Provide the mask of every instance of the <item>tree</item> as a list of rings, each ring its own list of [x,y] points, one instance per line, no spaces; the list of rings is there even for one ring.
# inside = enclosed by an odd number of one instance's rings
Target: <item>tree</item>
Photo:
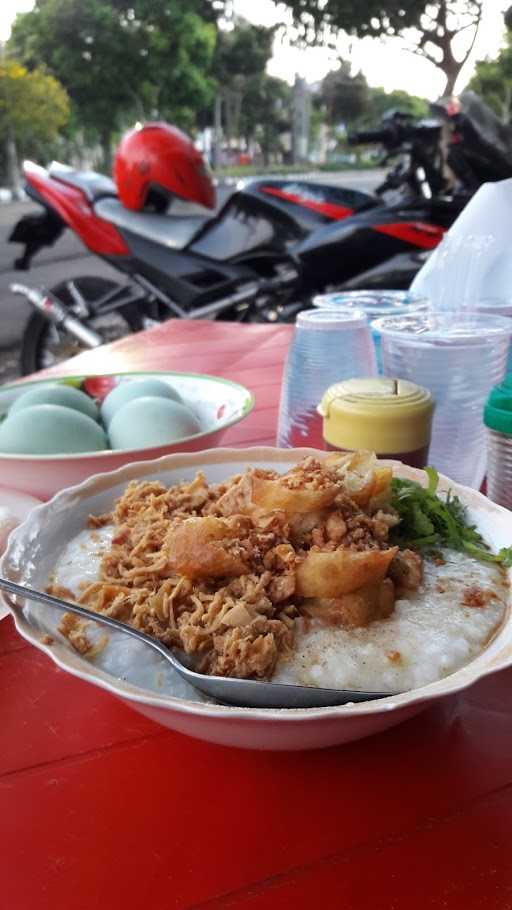
[[[351,76],[350,65],[346,62],[342,62],[341,66],[327,75],[322,82],[320,90],[314,97],[315,108],[323,110],[327,127],[335,128],[341,124],[350,130],[357,128],[377,128],[385,113],[395,110],[411,114],[416,120],[428,115],[428,103],[423,99],[409,94],[401,89],[387,93],[384,89],[369,87],[362,72]],[[333,138],[340,138],[335,129]]]
[[[472,50],[482,15],[483,0],[385,0],[367,0],[363,3],[350,0],[325,0],[321,3],[316,0],[283,0],[285,6],[291,10],[303,41],[309,42],[328,41],[340,30],[362,37],[401,37],[407,49],[423,57],[443,72],[446,78],[444,93],[451,94],[460,71]],[[464,31],[467,35],[465,47],[460,56],[455,56],[454,43]]]
[[[224,107],[224,127],[228,145],[233,138],[240,136],[242,111],[245,96],[250,95],[253,99],[259,94],[260,101],[264,94],[264,87],[268,88],[264,80],[266,64],[271,55],[274,29],[256,26],[239,19],[233,29],[218,31],[213,68],[213,72]]]
[[[409,94],[401,89],[388,92],[381,88],[370,88],[368,95],[368,105],[364,117],[364,123],[370,127],[378,126],[384,114],[393,110],[408,113],[416,119],[420,119],[427,116],[429,112],[428,103],[425,99]]]
[[[369,93],[368,85],[362,72],[351,76],[350,64],[343,61],[338,68],[327,74],[322,83],[320,94],[317,97],[317,103],[324,104],[328,123],[335,125],[341,123],[352,126],[363,116],[368,107]]]
[[[29,65],[45,64],[68,90],[79,124],[86,130],[97,134],[104,150],[104,166],[108,169],[113,135],[135,119],[167,118],[173,120],[185,129],[193,127],[196,113],[211,97],[212,85],[207,75],[214,51],[216,30],[214,22],[206,22],[195,10],[213,7],[204,0],[51,0],[37,0],[33,11],[17,16],[8,48]]]
[[[496,60],[485,60],[477,62],[474,76],[470,81],[467,88],[476,92],[500,118],[505,123],[509,123],[512,115],[512,48],[507,47]]]
[[[290,131],[291,127],[290,121],[291,89],[287,83],[280,79],[269,76],[264,72],[249,79],[244,96],[240,127],[248,148],[256,140],[260,145],[265,165],[269,164],[271,157],[282,153],[281,140],[283,133]]]
[[[506,45],[500,52],[495,60],[488,59],[477,62],[474,75],[466,87],[475,92],[491,107],[504,123],[509,123],[512,116],[512,7],[505,14],[505,22],[507,29],[507,38]]]
[[[18,62],[11,59],[0,63],[0,135],[4,137],[4,152],[6,164],[8,185],[16,192],[19,188],[19,176],[17,163],[18,151],[27,157],[35,147],[54,140],[69,117],[69,100],[66,92],[57,80],[40,69],[30,72]]]

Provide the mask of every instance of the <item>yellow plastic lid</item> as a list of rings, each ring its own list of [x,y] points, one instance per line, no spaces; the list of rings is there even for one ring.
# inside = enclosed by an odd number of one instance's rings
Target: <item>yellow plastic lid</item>
[[[429,391],[409,381],[384,377],[369,378],[355,378],[338,383],[327,389],[317,409],[323,419],[323,434],[326,441],[336,448],[349,450],[368,449],[382,455],[403,453],[415,451],[429,444],[434,403]]]

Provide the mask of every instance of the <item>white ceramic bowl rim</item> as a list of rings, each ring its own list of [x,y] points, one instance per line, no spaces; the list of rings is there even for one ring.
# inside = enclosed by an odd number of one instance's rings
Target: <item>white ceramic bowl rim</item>
[[[115,678],[79,657],[71,648],[45,644],[41,639],[41,633],[26,620],[20,607],[12,605],[5,596],[1,595],[13,616],[16,628],[22,637],[44,652],[61,668],[75,676],[92,683],[126,700],[156,707],[168,707],[179,713],[214,719],[237,718],[245,722],[271,720],[282,722],[302,720],[307,721],[360,716],[393,711],[401,707],[417,705],[464,690],[482,678],[512,664],[512,645],[505,642],[492,661],[487,657],[491,645],[498,642],[510,620],[511,606],[509,601],[506,617],[491,643],[477,658],[443,679],[404,693],[375,701],[321,708],[269,709],[245,708],[203,703],[147,691]],[[143,477],[166,468],[185,466],[201,467],[230,461],[247,462],[266,461],[275,465],[291,465],[307,455],[325,456],[325,452],[308,449],[283,450],[267,447],[241,449],[220,448],[187,454],[176,453],[155,460],[129,464],[110,472],[95,475],[75,486],[59,492],[49,501],[35,508],[27,520],[11,533],[6,551],[0,562],[0,573],[16,582],[20,578],[10,563],[13,552],[30,532],[36,518],[41,519],[71,498],[114,486],[120,482]],[[440,490],[452,489],[465,501],[508,519],[512,533],[512,513],[490,501],[479,492],[455,483],[440,474]],[[400,474],[416,480],[424,479],[424,472],[384,458],[381,463],[400,469]]]
[[[245,399],[240,413],[219,420],[218,424],[200,432],[165,444],[152,445],[130,449],[106,449],[90,452],[61,453],[53,454],[34,454],[0,453],[0,464],[3,459],[26,461],[36,460],[47,461],[72,460],[104,458],[112,454],[127,456],[135,456],[139,453],[168,445],[182,445],[206,437],[215,432],[223,431],[239,421],[241,416],[246,417],[253,409],[255,402],[255,397],[250,390],[238,383],[224,378],[207,374],[171,371],[127,371],[113,373],[91,374],[50,377],[40,380],[4,385],[0,387],[0,393],[17,390],[23,391],[38,385],[54,383],[69,384],[70,380],[83,381],[92,378],[125,377],[157,377],[161,376],[202,380],[229,386],[244,395]]]

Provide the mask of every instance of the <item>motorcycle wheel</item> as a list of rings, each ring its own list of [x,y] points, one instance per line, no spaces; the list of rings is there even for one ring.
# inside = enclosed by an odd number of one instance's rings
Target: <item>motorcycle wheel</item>
[[[41,313],[34,311],[27,321],[21,342],[20,365],[22,375],[26,375],[55,365],[86,350],[80,341],[46,320]],[[100,333],[106,343],[114,341],[142,328],[142,320],[132,315],[128,316],[118,311],[88,319],[87,325]],[[116,282],[101,278],[85,276],[72,280],[73,285],[86,303],[90,304],[118,286]],[[63,304],[72,307],[74,302],[70,287],[71,281],[64,281],[50,290]]]

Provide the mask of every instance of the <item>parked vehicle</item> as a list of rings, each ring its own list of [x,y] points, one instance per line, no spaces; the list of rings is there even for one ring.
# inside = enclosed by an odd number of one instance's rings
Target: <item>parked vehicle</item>
[[[438,106],[433,119],[416,122],[398,111],[387,117],[380,130],[355,134],[352,142],[381,144],[393,166],[375,194],[298,179],[255,179],[233,193],[216,214],[173,214],[172,197],[212,205],[214,189],[200,156],[182,134],[167,125],[164,146],[130,145],[130,155],[116,159],[115,182],[98,173],[82,172],[54,162],[48,170],[28,162],[24,167],[27,194],[43,206],[42,214],[22,217],[9,239],[26,247],[15,266],[27,270],[36,251],[55,242],[66,226],[75,232],[89,250],[117,269],[123,280],[117,283],[101,278],[76,276],[48,290],[17,283],[11,288],[25,297],[34,308],[23,336],[21,359],[22,373],[34,372],[80,351],[171,318],[209,318],[248,321],[284,321],[309,304],[313,294],[336,289],[408,288],[414,276],[481,181],[512,175],[512,153],[481,133],[476,120],[463,112]],[[136,136],[140,140],[145,131],[165,127],[158,124],[145,127]]]

